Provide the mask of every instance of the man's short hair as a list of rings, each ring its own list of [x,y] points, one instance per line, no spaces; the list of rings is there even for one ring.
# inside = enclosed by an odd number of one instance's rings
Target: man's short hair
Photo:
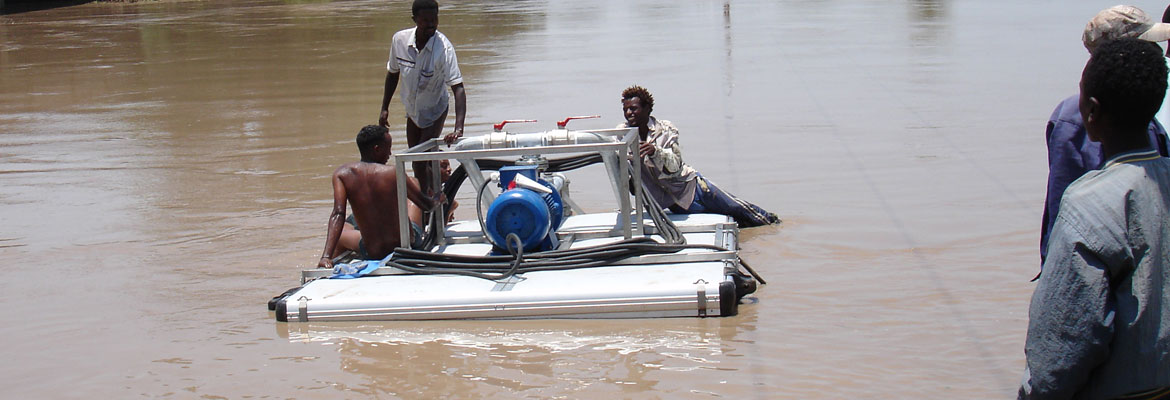
[[[356,142],[360,152],[364,154],[372,150],[375,145],[385,144],[385,136],[388,131],[388,128],[378,125],[367,125],[360,130],[356,138]]]
[[[1082,79],[1083,96],[1096,98],[1102,109],[1115,117],[1119,123],[1126,127],[1146,126],[1160,108],[1167,89],[1167,65],[1160,47],[1155,43],[1133,38],[1124,38],[1103,43],[1095,49],[1083,72]]]
[[[653,97],[648,90],[638,85],[634,85],[625,89],[622,93],[622,100],[635,98],[639,98],[641,105],[649,111],[653,109],[654,102]]]
[[[438,12],[439,6],[436,0],[414,0],[412,7],[412,16],[417,16],[420,11],[427,10],[434,10]]]

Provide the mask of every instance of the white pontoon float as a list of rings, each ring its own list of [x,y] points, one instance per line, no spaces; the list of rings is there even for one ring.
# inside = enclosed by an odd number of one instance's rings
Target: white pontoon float
[[[463,139],[445,152],[435,138],[396,155],[399,215],[406,215],[406,163],[418,161],[432,162],[432,180],[438,188],[438,159],[457,159],[461,165],[444,189],[452,199],[465,174],[477,189],[477,220],[441,224],[441,212],[431,213],[426,251],[399,249],[382,261],[343,263],[333,270],[317,269],[302,271],[302,285],[273,298],[268,304],[279,322],[465,319],[711,317],[735,315],[740,298],[755,291],[756,281],[764,282],[738,256],[738,227],[730,217],[713,214],[667,215],[632,182],[640,182],[640,168],[630,168],[637,159],[637,129],[571,131],[564,129],[565,120],[553,131],[519,134],[505,133],[501,122],[491,134]],[[615,213],[585,213],[571,200],[563,171],[602,161],[619,207]],[[409,237],[408,220],[402,217],[399,229],[403,237]],[[504,191],[497,196],[489,184],[495,180]],[[566,158],[546,159],[549,155],[572,155]],[[500,170],[486,177],[482,170]],[[481,205],[490,204],[485,218]]]

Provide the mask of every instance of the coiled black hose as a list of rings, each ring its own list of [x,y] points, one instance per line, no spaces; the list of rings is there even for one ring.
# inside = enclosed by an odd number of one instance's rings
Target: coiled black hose
[[[476,256],[432,253],[418,250],[398,249],[385,265],[420,274],[450,274],[470,276],[493,280],[503,279],[516,274],[531,272],[575,269],[607,266],[629,258],[653,254],[670,254],[686,249],[706,249],[720,251],[727,250],[717,246],[709,245],[690,245],[664,244],[645,237],[628,239],[613,243],[571,250],[555,250],[524,255],[518,237],[512,238],[513,234],[507,239],[508,249],[513,255]]]
[[[512,255],[476,256],[446,254],[401,248],[397,249],[386,265],[416,274],[451,274],[468,276],[491,280],[502,280],[519,273],[598,267],[611,265],[626,259],[651,254],[670,254],[686,249],[705,249],[719,251],[728,250],[717,246],[701,244],[696,245],[686,244],[686,239],[665,213],[663,208],[650,196],[644,196],[642,205],[653,221],[658,232],[667,243],[659,243],[648,237],[637,237],[613,243],[585,248],[547,251],[524,256],[521,241],[515,234],[509,234],[504,247],[490,241],[494,246],[506,248]],[[547,171],[554,172],[567,171],[602,162],[600,154],[588,154],[550,160]],[[466,169],[461,164],[442,187],[447,198],[453,198],[468,175]],[[508,160],[479,159],[475,161],[481,170],[494,170],[514,164]],[[427,235],[426,248],[431,247],[441,226],[432,219],[431,228]],[[480,193],[490,180],[485,180],[484,184],[477,188],[477,218],[483,227]],[[761,284],[767,283],[741,258],[739,263]],[[514,240],[517,247],[511,247]]]

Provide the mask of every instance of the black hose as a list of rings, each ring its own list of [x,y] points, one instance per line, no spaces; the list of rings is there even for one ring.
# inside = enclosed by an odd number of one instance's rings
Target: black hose
[[[524,257],[520,237],[510,233],[505,240],[505,246],[501,246],[488,235],[482,209],[482,192],[492,180],[488,179],[476,189],[476,205],[477,219],[486,238],[494,247],[506,249],[512,255],[498,255],[474,256],[445,254],[399,248],[386,265],[419,274],[449,274],[469,276],[490,280],[501,280],[521,273],[598,267],[611,265],[629,258],[650,254],[668,254],[688,249],[729,250],[718,246],[701,244],[686,244],[686,239],[653,197],[642,195],[642,206],[666,243],[659,243],[648,237],[637,237],[608,244],[584,248],[546,251]],[[568,171],[603,161],[599,153],[549,160],[548,172]],[[461,164],[444,184],[443,191],[449,198],[453,198],[468,175],[466,169]],[[474,160],[481,170],[494,170],[514,164],[511,160],[478,159]],[[740,262],[756,280],[763,284],[763,279],[740,258]],[[433,240],[435,232],[429,232],[428,241]],[[515,251],[511,246],[513,241],[517,242]]]
[[[626,259],[651,254],[665,254],[674,253],[686,249],[705,249],[723,251],[727,249],[711,245],[688,245],[656,243],[648,238],[636,238],[587,248],[561,251],[556,250],[538,253],[525,257],[518,237],[511,233],[506,240],[511,256],[456,256],[414,251],[398,251],[392,256],[387,265],[417,274],[455,274],[493,280],[501,280],[519,273],[587,268],[611,265]]]
[[[659,235],[663,237],[664,241],[669,244],[686,244],[686,240],[675,224],[670,219],[665,213],[662,208],[653,197],[646,194],[643,189],[642,203],[642,207],[654,223]]]
[[[477,219],[481,228],[483,235],[488,241],[491,244],[496,248],[502,248],[488,233],[482,210],[482,197],[483,191],[491,181],[491,179],[485,179],[483,183],[476,189],[476,203]]]

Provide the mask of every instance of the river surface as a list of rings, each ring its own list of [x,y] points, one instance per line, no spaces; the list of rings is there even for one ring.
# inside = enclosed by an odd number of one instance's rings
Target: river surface
[[[731,318],[701,319],[282,324],[264,309],[268,298],[298,284],[299,270],[316,265],[332,200],[329,177],[336,165],[358,159],[353,136],[377,118],[390,36],[411,25],[408,2],[213,0],[129,4],[100,3],[0,16],[0,258],[7,260],[0,272],[0,380],[5,398],[997,398],[1013,397],[1022,372],[1027,308],[1038,267],[1038,233],[1046,181],[1045,120],[1060,100],[1074,94],[1087,53],[1079,42],[1084,23],[1107,3],[1084,1],[608,1],[444,1],[439,28],[456,46],[468,94],[467,135],[483,134],[502,119],[538,119],[514,131],[543,131],[565,116],[599,114],[602,119],[574,121],[571,128],[609,128],[621,122],[619,92],[631,84],[644,85],[656,96],[654,114],[679,126],[687,162],[725,189],[781,215],[784,225],[744,230],[742,255],[769,281]],[[575,200],[600,209],[612,196],[575,180]],[[389,109],[397,150],[403,150],[404,112],[397,96]],[[1165,4],[1146,1],[1136,4],[1157,17]],[[471,219],[474,207],[464,206],[456,216]]]

